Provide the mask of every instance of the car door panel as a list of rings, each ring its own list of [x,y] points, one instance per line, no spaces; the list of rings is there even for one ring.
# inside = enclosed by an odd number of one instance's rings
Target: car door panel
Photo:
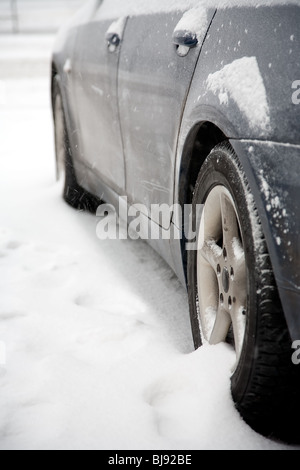
[[[124,192],[125,186],[125,173],[122,141],[119,121],[117,95],[117,76],[120,46],[110,51],[106,38],[107,32],[112,30],[115,18],[108,19],[102,16],[101,5],[92,19],[79,26],[73,68],[73,84],[77,109],[81,111],[77,113],[77,122],[79,138],[79,150],[78,155],[81,162],[88,171],[82,171],[78,182],[85,188],[98,192],[96,187],[90,188],[91,184],[96,186],[95,179],[85,176],[91,173],[118,193]],[[126,24],[124,20],[123,30]]]
[[[174,10],[170,7],[170,13],[155,13],[151,15],[137,15],[129,18],[126,28],[119,67],[119,105],[126,166],[126,191],[131,201],[141,203],[149,209],[151,204],[172,203],[173,195],[174,168],[178,134],[183,110],[191,81],[201,48],[201,43],[197,47],[189,50],[188,54],[184,57],[179,56],[172,39],[175,28],[182,18],[184,11]],[[208,25],[213,17],[215,10],[208,11]]]

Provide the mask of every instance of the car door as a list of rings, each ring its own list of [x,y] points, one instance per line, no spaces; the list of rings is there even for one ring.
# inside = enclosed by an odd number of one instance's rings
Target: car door
[[[175,2],[171,0],[165,0],[161,6],[156,7],[143,6],[129,18],[126,26],[119,67],[119,106],[124,148],[126,172],[126,191],[131,202],[144,204],[149,211],[151,204],[173,203],[173,193],[174,169],[178,135],[183,111],[192,78],[204,38],[215,13],[215,9],[205,9],[199,6],[199,1],[188,2],[190,9],[184,6],[184,2]],[[190,45],[197,36],[197,47],[188,47],[183,44]]]
[[[119,58],[121,47],[121,39],[126,23],[126,18],[120,19],[116,16],[103,13],[102,2],[98,0],[98,5],[92,16],[82,22],[78,28],[75,52],[73,59],[72,74],[72,80],[77,110],[77,127],[80,164],[84,167],[79,173],[79,183],[88,190],[101,196],[101,182],[121,195],[125,189],[125,174],[122,142],[119,119],[117,97],[117,75]],[[121,3],[122,0],[115,0],[115,3]]]

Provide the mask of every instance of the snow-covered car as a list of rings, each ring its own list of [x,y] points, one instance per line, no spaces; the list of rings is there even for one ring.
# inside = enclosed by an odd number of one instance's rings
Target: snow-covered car
[[[138,204],[147,221],[161,228],[162,235],[147,240],[172,268],[188,290],[192,330],[196,349],[206,342],[213,344],[227,342],[235,349],[236,361],[232,370],[231,385],[234,402],[245,421],[262,434],[291,441],[300,440],[299,419],[300,366],[297,353],[300,342],[300,272],[299,267],[300,237],[300,71],[300,6],[298,1],[278,0],[187,0],[127,0],[90,0],[59,33],[53,53],[52,70],[52,97],[56,144],[57,168],[65,170],[64,198],[75,208],[95,211],[101,200],[114,206]],[[196,236],[196,249],[187,249],[187,236],[183,229],[190,220]],[[162,205],[172,208],[168,218],[154,218],[150,209]],[[172,237],[162,236],[171,229],[185,235]],[[196,217],[200,206],[202,217]]]

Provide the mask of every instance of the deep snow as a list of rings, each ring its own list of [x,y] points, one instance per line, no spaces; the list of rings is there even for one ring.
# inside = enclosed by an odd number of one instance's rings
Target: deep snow
[[[235,357],[228,346],[206,346],[194,353],[190,331],[186,293],[168,267],[145,243],[138,241],[99,241],[96,236],[96,217],[74,211],[62,202],[60,185],[55,183],[55,174],[48,76],[45,61],[49,56],[53,38],[44,39],[43,55],[37,54],[35,58],[39,74],[30,76],[26,61],[26,40],[2,36],[0,40],[0,74],[2,97],[0,105],[1,161],[0,184],[0,343],[6,347],[6,364],[0,367],[0,449],[284,449],[289,447],[266,439],[252,431],[242,420],[234,408],[230,394],[230,371]],[[6,57],[5,46],[14,41],[14,60]],[[32,49],[40,45],[41,37],[26,38]]]

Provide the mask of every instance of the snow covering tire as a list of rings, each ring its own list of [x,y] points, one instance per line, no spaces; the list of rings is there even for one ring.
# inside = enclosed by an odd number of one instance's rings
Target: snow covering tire
[[[77,182],[75,171],[73,163],[70,144],[67,129],[63,105],[62,94],[60,88],[60,81],[58,76],[55,76],[53,83],[53,111],[54,119],[55,141],[57,177],[58,180],[63,173],[65,179],[64,183],[63,196],[66,202],[73,208],[80,210],[88,211],[92,213],[96,213],[96,211],[101,202],[98,198],[94,196],[81,187]]]
[[[192,329],[196,349],[206,342],[214,344],[224,341],[232,343],[236,351],[236,363],[232,371],[231,384],[232,394],[236,407],[246,422],[255,430],[266,436],[294,443],[300,443],[299,416],[300,369],[292,363],[292,345],[277,289],[265,238],[262,232],[260,221],[246,177],[237,157],[229,145],[224,143],[214,149],[205,162],[200,172],[195,188],[193,200],[193,224],[199,234],[197,249],[188,253],[188,289]],[[196,206],[203,204],[204,208],[200,220],[196,216]]]

